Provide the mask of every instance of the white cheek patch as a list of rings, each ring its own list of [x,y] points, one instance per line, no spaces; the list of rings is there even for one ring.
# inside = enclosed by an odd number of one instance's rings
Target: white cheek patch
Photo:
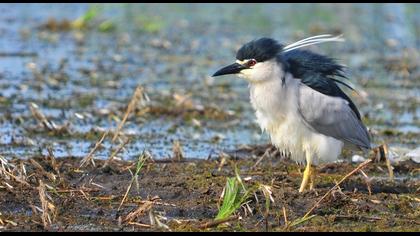
[[[241,74],[245,76],[250,76],[252,71],[250,70],[252,69],[244,69],[240,71],[240,75]]]

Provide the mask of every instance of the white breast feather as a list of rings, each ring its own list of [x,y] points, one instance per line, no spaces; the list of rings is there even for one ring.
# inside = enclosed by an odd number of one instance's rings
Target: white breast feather
[[[261,129],[269,134],[273,145],[280,149],[290,153],[292,159],[299,163],[304,163],[306,160],[305,153],[307,153],[312,157],[312,161],[314,165],[325,162],[332,162],[337,160],[343,146],[342,142],[334,138],[323,135],[311,129],[305,124],[297,110],[297,91],[300,81],[295,79],[286,78],[286,84],[287,88],[281,86],[281,80],[273,80],[262,83],[254,84],[250,84],[250,95],[251,103],[256,112],[257,123],[260,125]]]

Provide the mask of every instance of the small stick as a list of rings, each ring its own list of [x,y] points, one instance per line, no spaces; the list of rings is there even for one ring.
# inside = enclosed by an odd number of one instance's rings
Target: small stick
[[[367,160],[359,165],[359,166],[345,176],[333,187],[325,194],[324,195],[321,199],[317,201],[313,207],[305,214],[303,218],[307,218],[312,211],[317,208],[321,201],[325,199],[330,193],[344,181],[350,177],[352,175],[363,168],[373,160],[371,159],[369,159]]]
[[[238,216],[232,216],[230,217],[229,217],[225,219],[216,220],[202,224],[198,227],[201,229],[204,229],[213,227],[218,225],[224,223],[231,221],[237,220],[240,217]]]
[[[119,124],[115,133],[112,139],[112,142],[114,142],[118,136],[121,129],[125,123],[129,115],[135,107],[137,103],[141,98],[143,93],[143,88],[140,86],[138,86],[135,91],[128,105],[124,116],[122,120]]]
[[[100,140],[96,143],[94,147],[86,157],[81,161],[80,168],[84,166],[87,162],[92,160],[93,156],[93,155],[99,147],[107,135],[108,135],[109,131],[108,129],[102,136]],[[93,161],[92,163],[94,163]]]

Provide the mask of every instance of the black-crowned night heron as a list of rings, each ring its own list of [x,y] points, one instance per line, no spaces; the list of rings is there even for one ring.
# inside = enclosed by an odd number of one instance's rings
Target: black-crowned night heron
[[[304,50],[297,50],[298,48],[330,41],[342,41],[341,36],[333,37],[329,35],[319,35],[285,46],[270,38],[263,38],[249,42],[241,47],[236,54],[236,62],[217,71],[213,76],[236,74],[249,82],[251,104],[255,110],[257,121],[263,131],[267,131],[274,146],[289,153],[291,158],[299,163],[307,162],[299,192],[303,192],[308,184],[313,188],[313,179],[314,171],[313,167],[321,163],[337,161],[343,147],[360,150],[367,150],[371,148],[369,133],[361,120],[359,111],[349,97],[339,88],[338,83],[350,87],[336,77],[346,78],[343,73],[343,67],[328,57]]]

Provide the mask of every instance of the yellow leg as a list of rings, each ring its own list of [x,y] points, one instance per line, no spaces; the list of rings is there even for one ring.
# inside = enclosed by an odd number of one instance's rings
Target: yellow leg
[[[314,181],[314,170],[315,170],[312,166],[312,158],[308,151],[307,153],[306,151],[306,166],[304,171],[303,176],[302,182],[300,187],[299,192],[303,192],[306,188],[306,187],[310,182],[310,186],[309,187],[311,191],[313,189]]]
[[[314,189],[314,185],[316,173],[316,168],[312,166],[309,168],[311,168],[310,175],[310,183],[309,190],[313,190]]]
[[[307,185],[310,180],[311,175],[312,176],[311,172],[312,172],[311,164],[309,163],[308,162],[305,168],[305,172],[304,170],[302,182],[300,187],[299,192],[303,192],[306,188]]]

